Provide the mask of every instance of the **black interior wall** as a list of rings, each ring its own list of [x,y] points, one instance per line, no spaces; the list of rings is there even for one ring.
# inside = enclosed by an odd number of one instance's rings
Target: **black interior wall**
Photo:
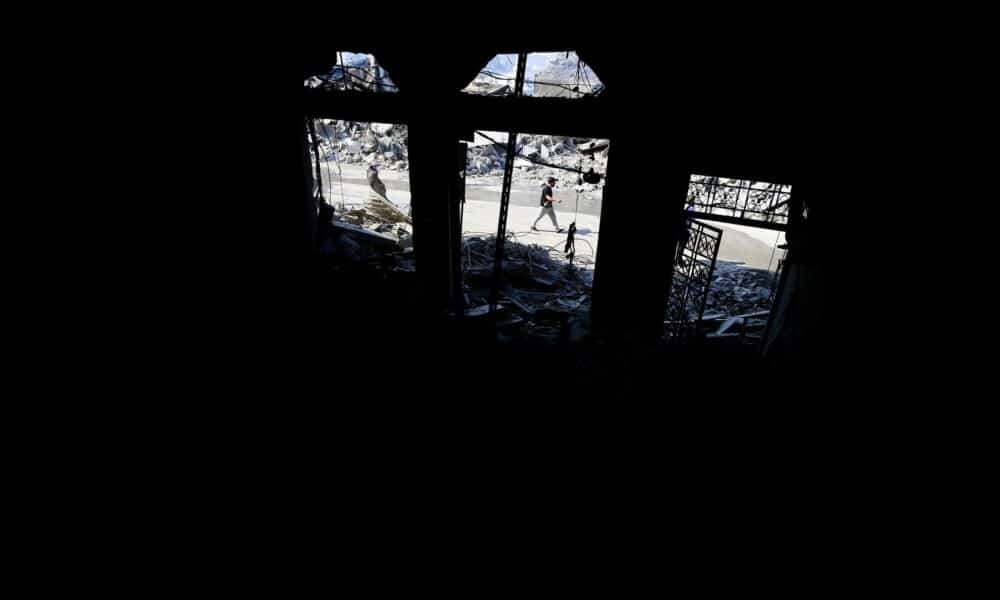
[[[272,95],[281,99],[254,124],[270,132],[258,162],[267,195],[257,207],[264,218],[256,235],[277,282],[289,283],[280,296],[287,307],[278,321],[297,323],[297,333],[308,333],[314,325],[304,308],[310,306],[309,260],[301,141],[303,113],[318,109],[302,99],[302,77],[331,63],[334,48],[373,52],[400,87],[398,96],[333,95],[334,117],[408,123],[410,127],[410,170],[420,302],[396,307],[392,314],[380,314],[389,329],[428,321],[445,302],[448,286],[448,190],[453,181],[455,143],[470,136],[473,129],[571,133],[612,139],[594,297],[594,323],[608,335],[649,341],[658,336],[673,245],[671,224],[680,212],[691,172],[792,183],[796,196],[810,204],[811,228],[820,232],[845,225],[836,195],[828,190],[830,171],[844,169],[835,135],[843,116],[830,108],[830,99],[845,96],[835,70],[819,59],[803,72],[791,63],[792,48],[736,44],[695,51],[677,46],[660,48],[655,69],[639,58],[637,47],[610,48],[572,42],[545,45],[440,44],[423,52],[354,39],[341,44],[332,39],[308,40],[300,48],[286,49],[267,71]],[[493,55],[521,50],[547,51],[574,48],[608,86],[603,97],[573,101],[467,97],[457,93]],[[831,290],[843,291],[848,271],[833,267],[837,257],[824,256],[830,262]],[[340,286],[334,297],[373,297],[374,291]],[[436,58],[432,68],[425,62],[427,52]],[[830,326],[816,335],[834,337]]]
[[[609,176],[600,261],[595,292],[595,319],[610,325],[638,319],[633,325],[648,330],[661,314],[663,281],[670,268],[669,236],[685,195],[687,179],[692,172],[751,178],[797,184],[798,158],[808,153],[789,107],[799,100],[786,72],[774,67],[764,69],[747,61],[748,72],[728,62],[715,65],[709,61],[697,66],[678,60],[652,71],[633,52],[575,46],[584,61],[593,66],[609,88],[603,96],[578,100],[468,97],[457,93],[494,54],[519,48],[496,47],[435,54],[455,57],[454,64],[427,66],[421,53],[374,47],[354,48],[373,52],[401,88],[398,97],[346,97],[340,110],[352,114],[384,115],[384,120],[407,121],[411,128],[411,184],[415,214],[418,263],[430,290],[440,289],[447,252],[444,205],[454,143],[476,128],[520,132],[555,132],[612,138],[614,150]]]

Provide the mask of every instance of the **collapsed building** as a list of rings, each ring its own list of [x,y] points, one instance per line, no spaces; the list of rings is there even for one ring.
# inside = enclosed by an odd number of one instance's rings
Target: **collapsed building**
[[[606,140],[594,140],[564,136],[522,134],[518,136],[516,144],[513,177],[518,180],[529,179],[543,180],[549,177],[564,178],[567,169],[587,167],[599,172],[606,172],[608,159],[608,145]],[[503,137],[495,142],[477,133],[476,139],[468,148],[467,175],[471,177],[498,177],[503,175],[506,160]],[[598,189],[596,185],[589,185],[588,190]]]
[[[332,160],[352,164],[377,165],[381,168],[404,171],[407,167],[407,128],[405,124],[393,124],[341,121],[326,119],[319,119],[316,124],[321,160],[326,161]]]

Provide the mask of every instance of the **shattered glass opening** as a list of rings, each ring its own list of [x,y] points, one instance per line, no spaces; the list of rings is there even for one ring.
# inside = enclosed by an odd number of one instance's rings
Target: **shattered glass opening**
[[[523,95],[531,97],[550,97],[577,98],[600,95],[604,90],[604,85],[593,70],[573,51],[545,52],[527,54]],[[515,89],[518,57],[517,53],[496,55],[462,91],[469,94],[492,96],[505,96],[512,95]]]
[[[377,61],[373,54],[346,52],[336,52],[336,62],[329,72],[315,75],[304,79],[304,87],[328,90],[353,91],[384,93],[396,93],[398,89],[387,72]]]
[[[307,123],[311,173],[318,217],[317,246],[321,255],[340,265],[365,265],[396,271],[413,272],[413,229],[411,213],[408,162],[408,127],[404,124],[347,121],[327,119],[314,119]]]
[[[507,217],[500,297],[497,307],[497,335],[546,342],[555,342],[577,323],[584,323],[589,318],[600,223],[609,141],[570,136],[519,134],[517,139]],[[462,271],[466,316],[475,317],[488,315],[495,265],[496,240],[508,135],[503,132],[477,131],[474,140],[468,144],[464,202],[462,214]],[[554,201],[550,209],[541,204],[550,177],[557,179],[549,192]]]

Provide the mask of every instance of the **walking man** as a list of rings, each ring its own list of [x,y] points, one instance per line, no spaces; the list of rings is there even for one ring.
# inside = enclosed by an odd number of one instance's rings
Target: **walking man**
[[[543,216],[548,215],[552,221],[557,233],[561,233],[565,230],[559,227],[553,205],[554,202],[562,202],[554,199],[552,187],[556,184],[556,178],[550,177],[546,185],[542,189],[540,204],[542,208],[540,214],[531,227],[531,231],[538,231],[536,227],[537,223]]]

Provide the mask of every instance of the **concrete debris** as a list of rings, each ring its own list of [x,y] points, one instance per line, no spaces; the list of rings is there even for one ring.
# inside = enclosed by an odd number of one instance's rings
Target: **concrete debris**
[[[578,146],[577,149],[580,153],[587,154],[592,154],[608,148],[609,144],[609,140],[594,140],[592,141]]]
[[[506,96],[513,93],[513,88],[508,84],[499,82],[491,78],[482,80],[478,79],[470,83],[462,92],[476,95],[495,96]]]
[[[393,236],[381,233],[355,225],[348,223],[335,221],[332,226],[337,232],[348,234],[355,240],[384,247],[397,245],[398,239]]]
[[[587,170],[592,168],[599,173],[606,173],[608,154],[608,140],[593,140],[569,137],[543,135],[521,134],[518,138],[519,150],[515,162],[514,181],[526,180],[543,181],[549,177],[555,177],[567,187],[577,184],[577,175],[563,169],[538,165],[524,157],[530,157],[560,167]],[[469,145],[466,173],[470,178],[485,177],[500,177],[503,173],[506,149],[504,144],[484,143],[485,138],[477,134],[475,143]],[[484,132],[498,142],[503,140],[499,133]],[[581,146],[589,149],[590,153],[586,155],[576,151]],[[588,191],[602,187],[588,184]]]
[[[768,311],[757,311],[757,312],[729,317],[725,319],[716,331],[707,333],[707,338],[728,338],[733,337],[745,341],[754,342],[760,339],[767,324]]]
[[[724,322],[715,333],[716,335],[720,335],[725,333],[734,325],[743,323],[743,317],[730,317],[724,321]]]
[[[508,318],[503,320],[496,323],[496,328],[501,328],[524,323],[524,319],[517,315],[513,315]]]
[[[481,316],[485,315],[489,313],[489,304],[482,305],[464,310],[464,315],[467,317],[472,317]]]
[[[533,244],[524,244],[508,239],[504,246],[503,277],[501,292],[501,302],[513,311],[510,319],[504,323],[524,335],[543,341],[557,341],[564,332],[568,334],[572,320],[585,319],[589,311],[593,272],[566,263],[559,249],[548,248]],[[464,285],[466,297],[473,304],[488,303],[492,292],[493,258],[495,254],[495,236],[482,237],[474,236],[463,240],[463,259]],[[514,321],[512,316],[518,316],[521,321]]]
[[[505,297],[518,308],[525,313],[529,315],[535,315],[535,309],[520,302],[515,295],[509,295]]]
[[[319,118],[316,122],[321,156],[322,160],[336,160],[348,164],[361,164],[376,165],[379,169],[406,170],[408,163],[408,129],[405,124],[377,123],[346,121],[337,121]]]
[[[766,270],[750,268],[740,263],[717,260],[712,282],[706,302],[705,314],[717,313],[727,317],[763,311],[763,315],[767,315],[772,288],[775,283],[773,273]]]
[[[393,273],[401,277],[408,277],[416,271],[412,247],[403,249],[402,245],[412,238],[408,231],[390,230],[380,232],[341,221],[335,220],[325,230],[323,240],[319,243],[320,255],[329,260],[329,265],[333,270],[360,269],[371,272]]]
[[[528,80],[532,82],[531,95],[537,97],[552,97],[577,98],[586,95],[599,94],[605,87],[590,66],[580,60],[575,51],[567,54],[559,53],[552,53],[551,58]]]
[[[401,213],[397,210],[371,211],[362,208],[348,211],[337,215],[332,224],[341,232],[350,234],[354,239],[376,244],[378,249],[383,252],[400,250],[405,254],[412,255],[413,248],[412,225],[407,217],[405,221],[398,220]],[[378,238],[370,238],[362,237],[368,234],[372,234]]]

